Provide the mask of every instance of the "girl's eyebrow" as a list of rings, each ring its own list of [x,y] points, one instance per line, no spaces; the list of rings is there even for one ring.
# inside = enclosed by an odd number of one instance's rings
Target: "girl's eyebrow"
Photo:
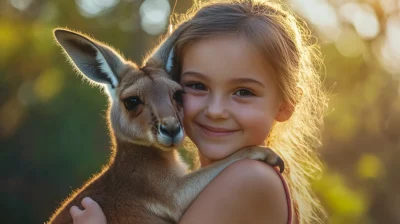
[[[187,71],[186,71],[181,74],[181,78],[182,77],[186,75],[197,77],[202,79],[209,80],[209,78],[205,75],[201,73],[194,71],[189,71],[191,70]]]
[[[239,78],[232,80],[231,83],[236,84],[252,83],[255,84],[259,85],[265,88],[265,85],[258,81],[254,79],[248,78]]]
[[[258,81],[254,79],[248,78],[238,78],[231,80],[230,83],[235,84],[240,84],[249,83],[256,84],[265,88],[265,85]],[[191,70],[183,72],[181,76],[187,75],[197,77],[201,79],[209,80],[209,78],[205,75],[201,73],[194,71],[189,71]]]

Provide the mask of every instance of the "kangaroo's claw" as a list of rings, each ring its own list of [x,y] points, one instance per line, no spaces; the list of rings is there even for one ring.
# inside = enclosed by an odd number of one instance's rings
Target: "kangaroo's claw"
[[[284,173],[283,172],[285,168],[284,162],[279,155],[275,153],[272,149],[268,148],[267,148],[269,152],[268,156],[267,154],[266,162],[270,165],[276,167],[274,166],[278,166],[280,170],[280,173]]]
[[[285,166],[284,162],[281,157],[270,148],[266,147],[258,146],[251,146],[253,147],[249,147],[250,151],[248,152],[250,156],[249,158],[258,160],[263,161],[268,164],[274,167],[278,166],[279,168],[280,173],[283,173]]]
[[[272,165],[277,166],[278,166],[280,170],[280,173],[284,173],[283,172],[285,168],[285,166],[283,160],[278,156],[276,159],[276,163]]]

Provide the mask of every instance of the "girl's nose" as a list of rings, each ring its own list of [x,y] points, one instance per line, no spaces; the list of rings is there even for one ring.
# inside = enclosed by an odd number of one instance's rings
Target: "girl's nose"
[[[215,96],[211,96],[205,109],[205,115],[212,119],[227,119],[229,116],[229,114],[225,105],[227,105],[226,104],[222,98],[222,97]]]

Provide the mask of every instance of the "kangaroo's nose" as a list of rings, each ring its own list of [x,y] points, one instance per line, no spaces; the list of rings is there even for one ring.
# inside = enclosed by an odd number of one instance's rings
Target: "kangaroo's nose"
[[[173,138],[179,133],[181,128],[179,123],[177,119],[175,118],[165,118],[167,119],[163,119],[161,123],[159,128],[161,133],[162,133],[172,138]]]

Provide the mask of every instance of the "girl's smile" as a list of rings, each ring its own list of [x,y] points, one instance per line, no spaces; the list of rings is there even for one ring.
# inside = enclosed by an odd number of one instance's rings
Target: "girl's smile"
[[[240,130],[236,129],[231,129],[215,127],[210,126],[206,125],[197,124],[202,134],[204,134],[212,138],[212,137],[216,137],[220,140],[223,140],[220,138],[225,137],[234,134]]]

